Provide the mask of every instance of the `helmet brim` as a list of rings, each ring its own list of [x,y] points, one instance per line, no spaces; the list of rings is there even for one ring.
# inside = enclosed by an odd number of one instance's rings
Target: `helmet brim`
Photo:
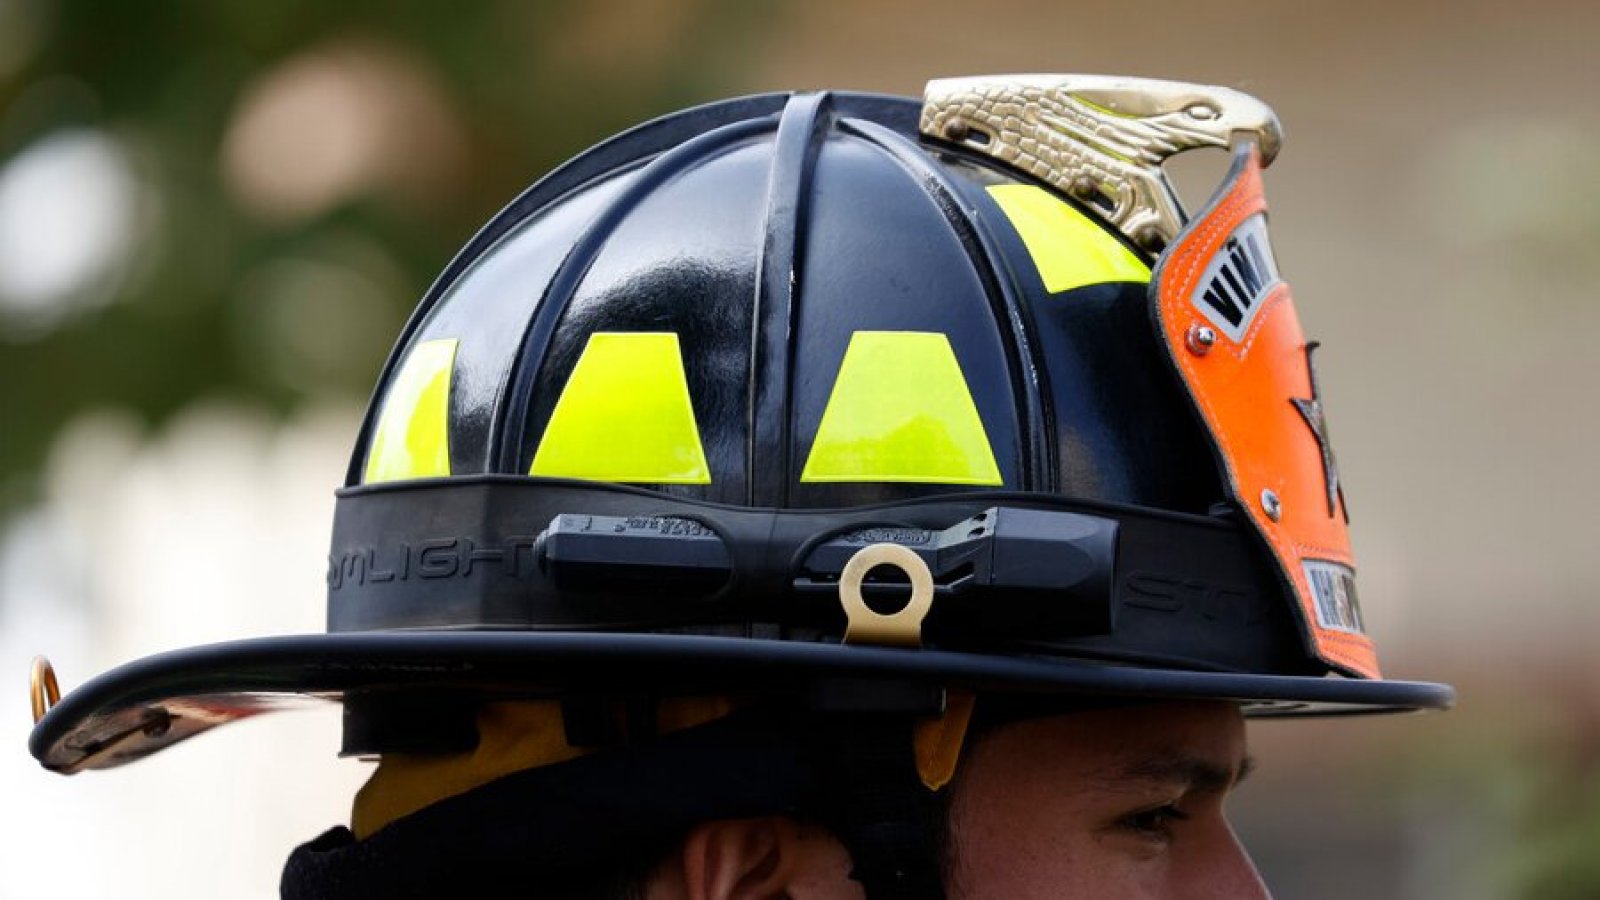
[[[1454,689],[1438,683],[1177,670],[1095,663],[1078,660],[693,635],[556,632],[434,631],[295,635],[212,644],[143,658],[98,676],[63,698],[37,723],[30,737],[30,751],[47,768],[65,773],[122,765],[224,723],[317,700],[339,702],[350,695],[423,690],[498,699],[558,696],[571,691],[636,693],[643,683],[662,695],[721,694],[737,684],[741,693],[791,692],[828,681],[947,685],[988,692],[1140,699],[1184,699],[1236,701],[1254,716],[1334,716],[1444,709],[1454,704]]]

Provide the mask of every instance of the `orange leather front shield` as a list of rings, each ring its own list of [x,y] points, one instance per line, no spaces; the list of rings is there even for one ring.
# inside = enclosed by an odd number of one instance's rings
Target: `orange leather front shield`
[[[1150,283],[1157,324],[1177,369],[1207,427],[1235,498],[1270,546],[1296,598],[1312,652],[1327,664],[1351,676],[1380,678],[1374,645],[1362,628],[1345,513],[1323,421],[1308,348],[1286,283],[1279,280],[1267,241],[1259,156],[1253,144],[1239,148],[1228,182],[1208,210],[1185,228],[1162,257]]]

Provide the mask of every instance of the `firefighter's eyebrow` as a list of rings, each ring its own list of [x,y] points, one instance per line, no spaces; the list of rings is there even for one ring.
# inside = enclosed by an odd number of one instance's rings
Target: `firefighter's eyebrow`
[[[1186,753],[1172,753],[1138,758],[1122,767],[1119,773],[1122,779],[1184,786],[1185,790],[1207,792],[1221,792],[1229,790],[1245,780],[1256,767],[1255,759],[1245,756],[1236,765],[1210,757]]]

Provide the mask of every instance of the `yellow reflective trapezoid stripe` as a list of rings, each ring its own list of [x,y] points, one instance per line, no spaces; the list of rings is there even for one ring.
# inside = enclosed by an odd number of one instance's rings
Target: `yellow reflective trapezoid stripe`
[[[448,432],[449,401],[454,359],[458,343],[457,339],[439,339],[422,342],[413,347],[388,389],[369,450],[363,483],[374,483],[450,475]]]
[[[1048,291],[1057,293],[1089,285],[1110,282],[1149,283],[1151,270],[1136,254],[1084,213],[1039,186],[1024,184],[990,185],[986,190],[1004,212],[1024,242]]]
[[[706,484],[712,481],[691,404],[678,338],[675,333],[595,333],[591,335],[557,402],[531,464],[530,475],[651,484]]]
[[[984,427],[948,338],[943,333],[858,331],[852,335],[800,479],[804,482],[907,482],[952,484],[999,485],[1003,483]]]

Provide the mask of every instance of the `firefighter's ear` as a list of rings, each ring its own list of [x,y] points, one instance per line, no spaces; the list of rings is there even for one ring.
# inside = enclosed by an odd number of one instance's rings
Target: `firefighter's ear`
[[[689,833],[679,851],[662,869],[648,896],[653,900],[682,897],[686,900],[768,900],[781,897],[796,900],[864,897],[859,884],[850,879],[850,857],[843,845],[826,830],[784,817],[713,821],[699,825]]]

